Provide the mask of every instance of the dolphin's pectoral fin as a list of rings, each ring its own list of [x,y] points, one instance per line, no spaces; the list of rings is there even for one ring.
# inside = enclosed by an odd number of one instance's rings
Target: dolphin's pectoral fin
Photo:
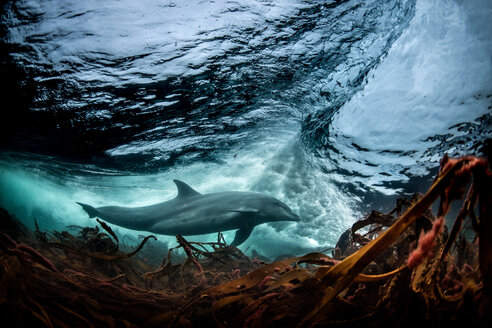
[[[244,227],[237,230],[236,233],[234,240],[231,244],[233,246],[238,246],[244,242],[250,235],[252,232],[254,228],[254,226],[250,226],[252,227]]]

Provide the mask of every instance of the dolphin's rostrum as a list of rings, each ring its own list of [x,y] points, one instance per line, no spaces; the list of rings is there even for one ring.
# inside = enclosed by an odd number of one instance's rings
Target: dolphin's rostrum
[[[236,246],[242,244],[250,235],[255,226],[266,222],[283,221],[300,221],[299,216],[293,213],[289,207],[273,197],[261,193],[232,191],[207,194],[201,194],[180,180],[173,180],[177,186],[178,194],[176,198],[168,201],[152,205],[140,207],[131,207],[109,206],[95,208],[87,204],[79,203],[91,218],[98,217],[110,223],[130,229],[141,230],[164,235],[196,235],[238,229],[232,245]]]

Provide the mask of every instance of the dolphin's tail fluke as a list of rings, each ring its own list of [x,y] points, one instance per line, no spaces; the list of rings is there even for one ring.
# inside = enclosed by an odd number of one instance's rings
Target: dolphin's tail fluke
[[[95,208],[89,205],[78,202],[76,203],[78,204],[86,211],[90,218],[95,218],[93,217],[99,216],[99,211]]]

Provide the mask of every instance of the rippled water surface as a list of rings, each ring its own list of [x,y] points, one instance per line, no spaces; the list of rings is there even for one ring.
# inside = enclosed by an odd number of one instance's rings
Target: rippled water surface
[[[425,187],[443,154],[479,154],[491,135],[492,73],[492,3],[488,1],[429,0],[403,1],[163,1],[44,1],[6,1],[1,14],[1,72],[3,104],[1,126],[1,205],[31,225],[33,215],[48,229],[74,223],[93,224],[74,202],[81,201],[98,206],[110,204],[128,206],[149,204],[172,198],[177,193],[171,179],[180,178],[201,191],[252,190],[271,194],[287,204],[304,219],[297,224],[277,223],[257,227],[245,246],[273,256],[332,246],[364,208],[382,206],[401,194]]]

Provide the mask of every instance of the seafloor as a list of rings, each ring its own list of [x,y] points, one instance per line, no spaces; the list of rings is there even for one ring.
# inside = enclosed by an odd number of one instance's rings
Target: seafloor
[[[485,160],[472,157],[457,159],[443,158],[439,175],[425,195],[417,194],[410,199],[399,199],[394,209],[388,213],[373,211],[345,232],[329,256],[323,252],[278,259],[270,263],[260,256],[251,259],[235,247],[226,244],[220,234],[216,243],[195,243],[177,235],[178,246],[163,253],[148,245],[152,236],[145,237],[139,246],[129,249],[104,222],[98,221],[97,227],[80,227],[67,231],[44,232],[37,226],[33,233],[3,209],[0,213],[0,317],[18,327],[318,327],[413,327],[486,326],[492,317],[492,175]],[[462,207],[456,218],[446,217],[450,204],[454,200],[462,201]],[[429,208],[439,198],[440,203],[437,215],[433,215]],[[444,221],[445,217],[455,223],[448,232]]]

